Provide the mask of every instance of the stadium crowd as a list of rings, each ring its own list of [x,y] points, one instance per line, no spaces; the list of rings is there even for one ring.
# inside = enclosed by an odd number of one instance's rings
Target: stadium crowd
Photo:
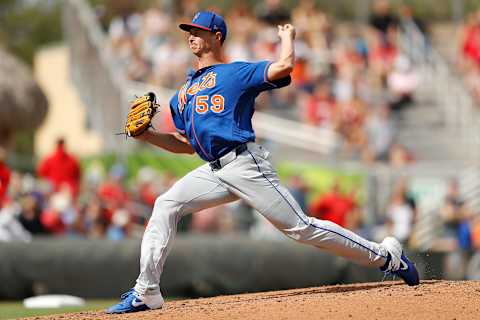
[[[4,151],[0,151],[0,241],[19,240],[27,241],[37,235],[60,236],[117,240],[141,237],[155,200],[177,180],[168,172],[159,172],[149,167],[142,167],[134,178],[127,179],[127,169],[120,163],[112,165],[107,173],[99,163],[92,162],[82,170],[77,158],[68,151],[64,139],[58,139],[54,152],[39,161],[35,175],[10,170],[5,162],[6,156]],[[417,217],[417,196],[413,193],[408,178],[402,178],[397,181],[382,214],[374,224],[364,224],[365,213],[358,187],[345,190],[340,179],[334,180],[329,188],[320,193],[314,191],[301,175],[293,175],[285,183],[302,208],[309,215],[334,222],[373,240],[379,240],[388,235],[393,235],[405,244],[410,244]],[[244,202],[236,202],[206,210],[200,214],[188,215],[182,219],[178,228],[180,232],[221,233],[238,232],[250,233],[254,238],[282,238],[281,234]],[[462,250],[467,251],[480,247],[480,220],[460,196],[458,182],[452,180],[439,214],[444,223],[444,233],[436,245],[438,249],[448,251]]]
[[[36,175],[9,170],[4,161],[0,161],[0,241],[28,241],[37,236],[88,238],[119,240],[130,238],[140,239],[156,198],[177,180],[167,172],[161,174],[150,167],[143,167],[132,180],[127,181],[125,167],[117,163],[106,172],[95,162],[81,170],[75,157],[66,151],[63,142],[59,141],[55,152],[38,163]],[[335,180],[328,189],[316,194],[300,174],[287,179],[286,184],[305,212],[312,216],[332,221],[356,232],[369,239],[379,241],[387,235],[393,235],[407,245],[415,247],[414,230],[417,219],[417,207],[418,195],[414,194],[408,178],[402,178],[397,181],[385,206],[375,223],[365,223],[365,211],[358,189],[343,189],[340,180]],[[458,183],[452,179],[438,214],[444,227],[431,248],[450,253],[445,260],[446,268],[453,275],[461,278],[472,254],[480,248],[480,220],[460,196]],[[178,226],[178,232],[215,233],[244,233],[258,239],[285,239],[263,217],[243,202],[236,202],[206,210],[198,214],[184,216]]]
[[[137,230],[140,236],[156,197],[172,184],[176,180],[168,174],[162,177],[157,176],[153,170],[146,168],[140,171],[131,189],[127,188],[125,167],[117,163],[106,173],[101,165],[94,163],[82,171],[79,160],[67,151],[64,139],[59,139],[53,153],[39,161],[35,174],[23,173],[9,170],[4,161],[0,161],[0,233],[0,240],[18,239],[29,240],[32,235],[42,235],[102,238],[117,240],[135,236]]]
[[[162,174],[149,167],[142,167],[133,179],[127,179],[126,167],[119,163],[112,165],[106,173],[103,166],[93,161],[82,169],[76,157],[68,151],[64,139],[59,139],[53,152],[39,161],[34,174],[11,171],[6,164],[4,152],[0,157],[0,241],[19,240],[29,241],[32,236],[61,236],[117,240],[140,237],[155,201],[157,197],[174,183],[177,179],[167,171]],[[383,229],[378,235],[372,234],[370,226],[363,225],[363,216],[358,189],[342,190],[341,181],[336,179],[330,189],[320,193],[314,192],[301,175],[294,175],[285,182],[304,211],[313,216],[323,219],[327,219],[350,229],[358,231],[371,238],[381,236],[385,233],[394,234],[406,242],[410,233],[413,222],[412,214],[405,218],[394,219],[403,212],[389,214],[387,220],[393,223],[392,228]],[[199,214],[186,216],[180,221],[179,231],[210,233],[242,232],[249,233],[254,237],[282,237],[279,233],[264,219],[244,202],[235,202],[230,204],[206,210]],[[409,226],[397,226],[396,222],[409,224]],[[399,234],[397,229],[404,233]]]
[[[0,241],[29,241],[38,236],[44,236],[105,239],[116,241],[129,238],[140,239],[156,198],[169,188],[177,179],[168,172],[161,173],[149,167],[142,167],[134,178],[128,180],[125,166],[119,163],[112,165],[106,173],[101,163],[92,162],[82,169],[77,158],[67,151],[64,139],[59,139],[54,152],[39,161],[35,174],[22,173],[8,169],[5,153],[0,150]],[[379,241],[389,235],[393,235],[406,245],[415,248],[414,228],[417,221],[417,208],[418,194],[413,193],[409,180],[405,178],[398,179],[393,188],[389,199],[376,220],[365,223],[366,209],[357,188],[344,189],[340,180],[335,180],[328,189],[318,193],[299,175],[293,175],[285,183],[304,211],[309,215],[332,221],[369,239]],[[451,278],[464,278],[470,258],[480,249],[480,218],[460,195],[458,182],[452,179],[438,213],[441,229],[432,245],[432,249],[446,252],[445,269]],[[244,202],[239,201],[206,210],[200,213],[183,217],[178,226],[178,232],[215,233],[243,233],[258,239],[286,239],[269,222]]]
[[[296,64],[292,77],[292,85],[277,92],[263,95],[257,99],[257,108],[281,114],[315,126],[329,128],[339,133],[344,141],[341,152],[350,157],[368,162],[378,161],[389,162],[394,165],[403,165],[413,161],[414,157],[405,147],[396,142],[396,120],[401,117],[402,111],[412,105],[419,79],[410,60],[399,51],[398,32],[409,32],[411,24],[424,27],[413,16],[410,7],[402,7],[399,16],[391,11],[388,1],[382,0],[376,1],[368,25],[335,24],[329,16],[317,8],[314,0],[303,0],[292,10],[286,10],[278,0],[260,1],[253,10],[241,1],[224,13],[218,7],[209,9],[224,14],[229,28],[225,49],[225,61],[243,61],[273,60],[277,55],[278,48],[277,24],[292,22],[297,29],[296,48]],[[191,69],[195,62],[186,44],[186,37],[180,30],[172,31],[172,27],[189,20],[198,7],[197,2],[179,1],[181,16],[158,5],[142,11],[125,10],[111,20],[108,26],[110,48],[118,67],[123,69],[130,80],[149,83],[159,87],[179,88],[186,79],[185,71]]]

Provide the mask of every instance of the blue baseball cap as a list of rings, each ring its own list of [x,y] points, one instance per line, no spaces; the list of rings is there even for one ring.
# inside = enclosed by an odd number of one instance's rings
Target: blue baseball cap
[[[190,31],[191,28],[197,28],[208,31],[213,32],[221,32],[222,36],[222,44],[225,40],[227,35],[227,27],[223,17],[213,12],[207,11],[201,11],[197,12],[193,18],[191,23],[180,24],[179,28],[185,31]]]

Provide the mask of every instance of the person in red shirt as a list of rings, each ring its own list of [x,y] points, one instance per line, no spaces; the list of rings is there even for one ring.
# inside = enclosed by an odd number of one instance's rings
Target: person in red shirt
[[[78,194],[80,185],[81,171],[79,163],[77,159],[66,151],[64,138],[57,139],[56,149],[53,154],[49,155],[40,162],[37,172],[39,176],[47,180],[52,184],[54,191],[58,191],[65,185],[68,187],[73,197],[76,198]]]
[[[6,199],[6,196],[10,179],[10,170],[6,164],[5,162],[6,154],[6,153],[3,148],[0,147],[0,208],[2,207]]]
[[[478,13],[474,13],[469,16],[466,24],[463,29],[462,33],[462,52],[463,56],[468,62],[472,62],[476,64],[480,62],[480,17]]]
[[[335,182],[331,191],[328,193],[320,195],[317,199],[312,202],[310,206],[310,215],[317,218],[331,221],[343,227],[347,227],[349,223],[348,215],[356,209],[356,203],[352,198],[345,195],[340,192],[339,182]]]
[[[325,126],[327,127],[331,125],[334,112],[335,112],[335,102],[330,91],[330,87],[328,83],[324,82],[318,82],[315,87],[313,94],[309,96],[305,102],[304,109],[304,121],[311,125],[324,127]]]
[[[107,180],[98,187],[97,191],[97,195],[105,206],[107,212],[106,217],[108,221],[111,221],[113,215],[116,210],[124,208],[129,200],[129,196],[123,185],[123,181],[125,177],[126,173],[124,166],[120,164],[115,164],[110,170]]]

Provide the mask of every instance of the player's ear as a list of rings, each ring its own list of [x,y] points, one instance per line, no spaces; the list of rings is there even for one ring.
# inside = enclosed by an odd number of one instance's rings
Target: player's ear
[[[215,33],[215,38],[223,44],[222,37],[222,33],[218,31]]]

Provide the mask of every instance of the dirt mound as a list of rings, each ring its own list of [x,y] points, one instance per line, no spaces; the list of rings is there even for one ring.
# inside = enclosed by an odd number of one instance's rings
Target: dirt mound
[[[436,319],[478,319],[480,315],[480,281],[424,281],[419,287],[409,287],[399,282],[368,283],[351,285],[328,286],[313,288],[259,293],[186,300],[180,300],[167,303],[163,309],[138,313],[121,315],[108,315],[103,312],[84,312],[44,317],[35,317],[35,319],[69,319],[73,320],[82,319],[189,319],[289,319],[327,319],[331,320],[340,319]]]

